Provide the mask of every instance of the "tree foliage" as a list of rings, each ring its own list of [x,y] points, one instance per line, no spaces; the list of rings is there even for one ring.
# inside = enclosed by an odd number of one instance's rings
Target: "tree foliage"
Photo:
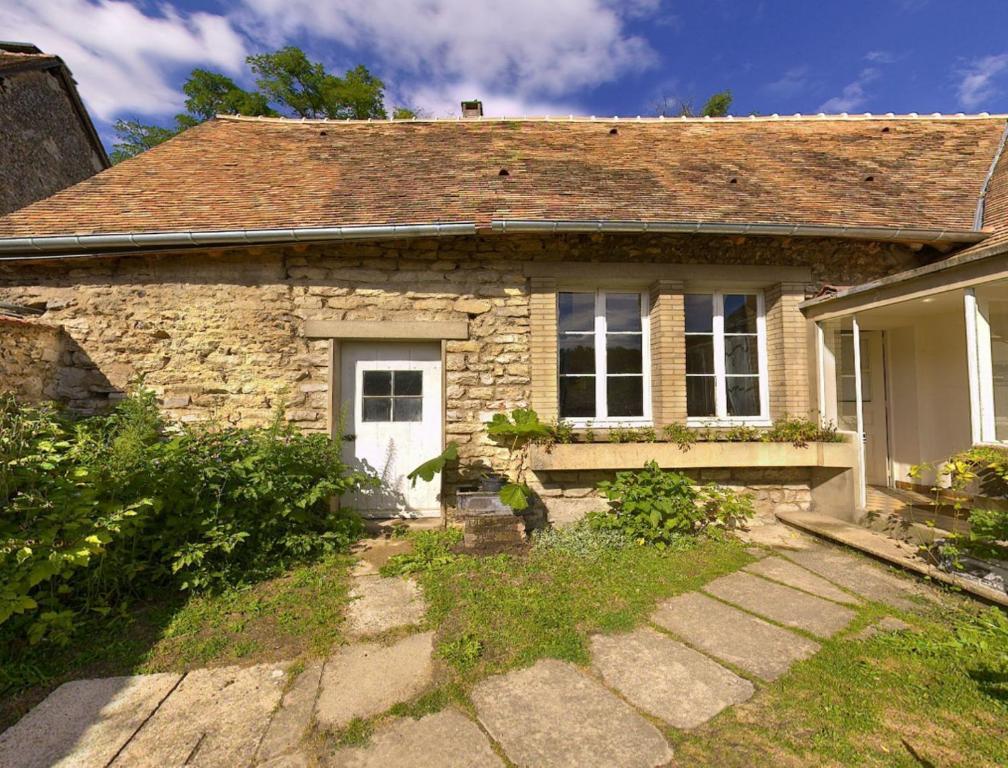
[[[256,80],[256,90],[246,90],[226,75],[200,68],[194,69],[182,88],[186,96],[186,112],[176,115],[174,125],[168,127],[134,121],[117,121],[114,127],[117,138],[111,157],[116,163],[141,153],[167,140],[182,131],[221,114],[253,116],[287,116],[309,118],[352,119],[387,118],[384,103],[384,83],[361,64],[348,70],[341,76],[327,72],[322,63],[311,61],[300,47],[288,46],[277,51],[249,56],[246,60]],[[405,107],[395,107],[393,119],[410,119],[418,115],[416,110]]]
[[[722,117],[728,115],[733,99],[731,91],[727,89],[713,94],[705,101],[703,106],[698,110],[694,107],[694,102],[676,97],[662,96],[654,105],[654,112],[656,116],[667,117]]]

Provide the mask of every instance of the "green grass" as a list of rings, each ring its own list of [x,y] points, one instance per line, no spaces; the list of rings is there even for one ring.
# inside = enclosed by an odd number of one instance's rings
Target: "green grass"
[[[0,730],[16,720],[55,687],[66,680],[134,673],[186,670],[203,666],[231,663],[244,664],[324,655],[342,640],[342,629],[349,588],[350,556],[334,556],[319,563],[297,567],[283,576],[221,593],[140,606],[115,622],[82,629],[66,647],[16,645],[0,639]]]
[[[602,549],[580,555],[560,550],[535,548],[524,558],[506,555],[480,558],[460,556],[449,563],[418,575],[429,603],[429,619],[438,629],[438,653],[451,672],[451,680],[466,682],[507,669],[529,665],[539,658],[552,657],[583,664],[588,662],[587,641],[590,633],[627,630],[643,621],[661,599],[696,588],[718,576],[737,569],[752,559],[737,542],[705,540],[663,551],[648,547],[632,546],[620,549]]]
[[[1008,764],[1008,634],[992,640],[1003,645],[986,649],[956,647],[952,626],[970,626],[979,609],[972,604],[949,610],[923,609],[921,613],[907,614],[875,605],[863,606],[849,630],[822,644],[822,650],[774,683],[764,686],[749,703],[729,709],[695,732],[668,732],[682,764],[715,765],[731,768],[763,764],[779,766],[953,766],[998,766]],[[855,640],[856,630],[894,612],[913,625],[916,631]]]

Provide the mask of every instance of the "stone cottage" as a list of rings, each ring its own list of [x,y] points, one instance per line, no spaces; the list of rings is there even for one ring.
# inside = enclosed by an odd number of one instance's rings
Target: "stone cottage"
[[[109,167],[109,159],[91,120],[79,96],[71,72],[59,57],[44,53],[33,44],[0,42],[0,214],[6,213],[43,198]]]
[[[83,412],[103,408],[141,374],[171,418],[245,425],[264,423],[281,404],[299,428],[341,436],[349,460],[373,467],[385,481],[381,491],[356,502],[375,514],[437,515],[453,505],[458,472],[412,488],[403,475],[454,440],[463,460],[500,467],[506,456],[485,435],[484,423],[503,410],[530,404],[546,420],[563,420],[581,432],[626,427],[769,425],[786,416],[825,416],[862,435],[889,468],[911,456],[894,456],[884,397],[883,351],[870,360],[856,326],[826,308],[860,287],[937,269],[983,246],[1008,220],[1008,162],[1002,160],[1005,116],[840,116],[704,119],[477,119],[353,122],[221,117],[0,221],[0,302],[42,311],[37,321],[62,327],[65,336],[47,392]],[[661,464],[756,490],[765,505],[853,511],[865,482],[866,445],[853,437],[848,443],[796,449],[773,444],[698,445],[686,453],[669,444],[564,445],[532,455],[533,485],[553,520],[570,519],[598,502],[586,498],[600,476],[656,458]],[[889,314],[903,357],[918,349],[912,376],[925,376],[944,337],[914,339],[912,326]],[[900,438],[920,452],[924,402]],[[950,428],[927,451],[952,449],[959,438]],[[868,401],[882,406],[871,427],[864,418]],[[0,369],[0,388],[17,389],[10,371]],[[958,351],[943,368],[967,367]],[[913,396],[941,397],[922,383]]]

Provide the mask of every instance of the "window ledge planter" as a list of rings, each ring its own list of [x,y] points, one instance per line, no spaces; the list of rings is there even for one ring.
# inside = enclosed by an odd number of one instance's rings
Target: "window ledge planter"
[[[845,442],[825,443],[810,443],[802,447],[787,443],[743,442],[696,442],[684,451],[673,443],[578,443],[556,444],[550,447],[532,446],[531,468],[536,471],[621,470],[639,468],[652,459],[665,469],[714,468],[810,467],[849,469],[857,465],[857,445],[845,437]]]

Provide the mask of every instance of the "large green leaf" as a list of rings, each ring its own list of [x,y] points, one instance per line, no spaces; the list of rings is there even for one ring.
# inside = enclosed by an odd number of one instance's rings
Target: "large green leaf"
[[[525,409],[519,408],[512,411],[510,415],[502,413],[495,414],[487,427],[487,434],[493,438],[505,440],[512,440],[516,438],[523,441],[539,438],[548,438],[551,434],[549,426],[541,422],[536,412],[532,409]]]
[[[423,463],[407,474],[407,478],[411,481],[411,487],[415,487],[417,479],[421,479],[427,482],[433,481],[434,476],[442,472],[449,462],[458,461],[458,444],[451,440],[447,445],[441,454]]]
[[[528,502],[531,492],[529,488],[523,484],[513,483],[508,483],[503,486],[499,492],[499,500],[516,512],[527,509],[529,505]]]

